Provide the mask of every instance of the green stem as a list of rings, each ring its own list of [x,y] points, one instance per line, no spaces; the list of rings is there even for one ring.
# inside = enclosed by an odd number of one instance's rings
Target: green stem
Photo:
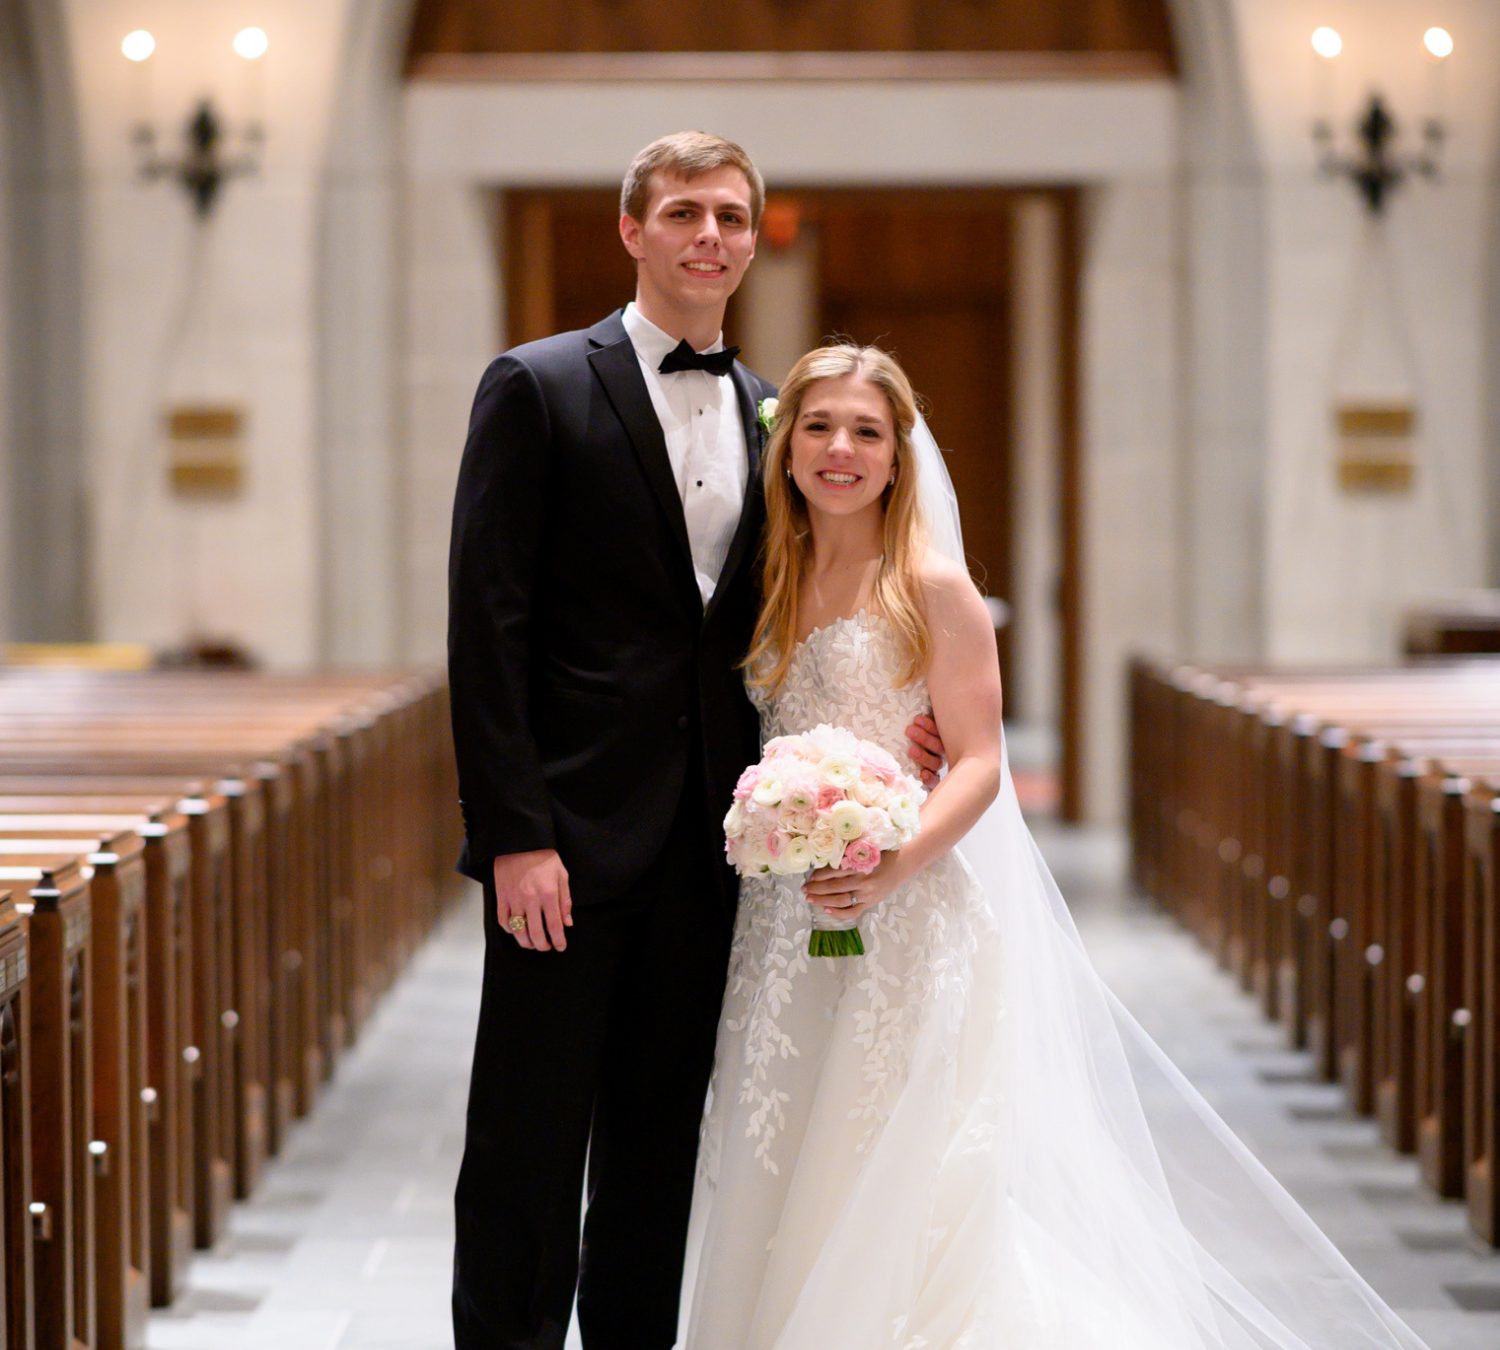
[[[838,957],[863,955],[865,951],[858,929],[832,930],[814,928],[810,934],[808,952],[811,957]]]

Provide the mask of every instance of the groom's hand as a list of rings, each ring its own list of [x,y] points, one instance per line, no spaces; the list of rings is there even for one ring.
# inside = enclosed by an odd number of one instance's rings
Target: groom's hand
[[[501,929],[515,939],[521,947],[541,951],[566,949],[565,928],[572,925],[571,904],[567,871],[555,850],[538,850],[495,857],[493,864],[498,918]],[[511,926],[511,919],[525,919],[524,925]]]
[[[924,786],[930,789],[938,783],[938,773],[944,765],[946,758],[944,746],[933,718],[925,714],[918,715],[906,730],[910,756],[919,769]]]

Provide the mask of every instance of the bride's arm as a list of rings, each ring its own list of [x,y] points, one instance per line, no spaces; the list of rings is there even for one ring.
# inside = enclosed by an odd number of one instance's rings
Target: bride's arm
[[[887,855],[869,876],[823,870],[813,874],[803,888],[809,899],[845,914],[857,914],[879,903],[894,889],[958,843],[993,801],[1000,784],[1001,728],[1001,686],[993,623],[982,597],[965,572],[949,560],[932,555],[924,564],[926,611],[934,648],[926,677],[936,723],[940,726],[951,764],[947,775],[929,796],[921,811],[921,828],[916,838],[902,849]]]

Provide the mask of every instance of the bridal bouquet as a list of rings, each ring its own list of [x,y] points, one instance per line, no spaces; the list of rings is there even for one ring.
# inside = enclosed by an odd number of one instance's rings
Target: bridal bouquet
[[[898,849],[915,837],[920,828],[919,811],[926,794],[919,781],[903,773],[893,755],[872,742],[860,740],[848,730],[823,724],[804,734],[775,738],[766,745],[762,760],[744,771],[735,789],[733,803],[724,821],[727,858],[742,876],[799,874],[827,866],[868,875],[878,865],[884,852]],[[815,907],[808,954],[816,956],[860,955],[864,950],[854,919],[837,919],[821,907]]]

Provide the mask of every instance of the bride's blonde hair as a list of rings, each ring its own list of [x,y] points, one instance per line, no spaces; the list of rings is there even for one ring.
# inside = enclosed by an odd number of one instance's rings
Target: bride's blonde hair
[[[932,643],[922,604],[917,566],[926,532],[917,494],[917,473],[912,431],[918,411],[909,379],[893,357],[878,348],[842,343],[814,349],[799,360],[780,387],[775,418],[762,468],[767,520],[761,551],[762,601],[751,650],[745,661],[755,687],[774,692],[784,679],[795,649],[799,598],[811,557],[811,537],[806,500],[790,476],[791,436],[806,390],[816,383],[853,376],[877,387],[888,400],[895,429],[894,483],[884,490],[884,551],[874,588],[874,607],[892,627],[905,659],[898,683],[905,685],[926,671]]]

